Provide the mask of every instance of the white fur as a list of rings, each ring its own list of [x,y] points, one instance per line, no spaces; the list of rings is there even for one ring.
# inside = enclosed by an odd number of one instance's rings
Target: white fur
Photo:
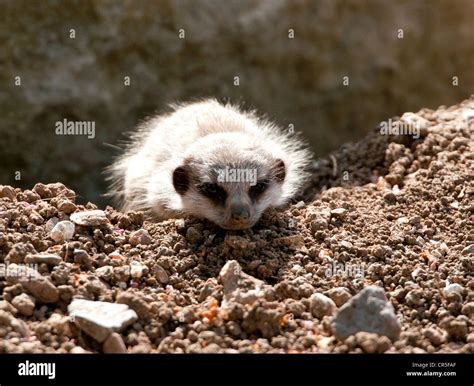
[[[199,158],[203,164],[202,177],[206,178],[206,166],[217,162],[223,166],[228,162],[253,161],[259,164],[268,164],[270,158],[283,160],[286,166],[286,176],[282,185],[270,187],[258,202],[255,212],[258,218],[267,207],[284,205],[298,190],[306,177],[305,169],[310,159],[310,154],[294,134],[284,134],[273,124],[256,116],[253,112],[243,112],[233,105],[223,105],[214,100],[207,100],[199,102],[172,106],[174,111],[169,114],[152,118],[133,135],[131,142],[125,151],[108,170],[112,182],[109,194],[119,201],[122,210],[142,210],[159,220],[190,214],[207,218],[218,223],[222,213],[217,215],[214,208],[206,203],[206,197],[189,196],[185,200],[175,191],[172,181],[172,174],[176,167],[181,166],[186,158]]]

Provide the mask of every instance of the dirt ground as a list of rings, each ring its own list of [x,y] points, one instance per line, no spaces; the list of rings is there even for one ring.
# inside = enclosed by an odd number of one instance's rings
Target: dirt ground
[[[382,135],[379,127],[358,143],[345,145],[327,158],[314,162],[312,179],[299,199],[283,211],[269,210],[252,230],[226,232],[208,222],[195,219],[181,219],[155,223],[144,221],[142,213],[121,213],[108,206],[105,211],[83,212],[98,209],[94,204],[75,205],[75,193],[60,183],[35,185],[30,191],[0,185],[0,292],[0,352],[46,352],[77,353],[94,352],[167,353],[364,352],[455,352],[474,353],[474,183],[474,97],[455,106],[404,114],[391,120],[399,124],[417,123],[420,135]]]

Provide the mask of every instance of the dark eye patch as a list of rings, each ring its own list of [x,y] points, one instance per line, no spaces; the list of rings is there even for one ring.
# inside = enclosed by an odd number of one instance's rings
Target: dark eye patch
[[[259,197],[262,193],[263,194],[268,187],[269,185],[269,181],[265,180],[261,180],[263,181],[259,181],[256,185],[250,187],[249,192],[249,196],[254,199]]]
[[[210,199],[215,202],[223,205],[225,202],[227,196],[227,192],[221,187],[218,185],[214,183],[205,183],[198,185],[198,188],[199,192]]]

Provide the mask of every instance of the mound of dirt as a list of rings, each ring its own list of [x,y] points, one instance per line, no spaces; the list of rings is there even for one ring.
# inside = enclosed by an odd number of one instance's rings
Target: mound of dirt
[[[76,206],[74,192],[61,184],[36,184],[31,191],[0,186],[0,289],[4,297],[0,302],[0,352],[129,352],[133,353],[166,352],[252,352],[474,352],[474,273],[473,183],[474,97],[455,106],[406,114],[392,120],[393,127],[417,123],[418,135],[382,135],[380,128],[359,143],[347,145],[314,165],[313,179],[298,202],[281,211],[269,210],[252,230],[230,232],[219,229],[211,223],[195,219],[181,219],[155,223],[145,221],[141,212],[120,213],[108,206],[103,212],[91,203]]]

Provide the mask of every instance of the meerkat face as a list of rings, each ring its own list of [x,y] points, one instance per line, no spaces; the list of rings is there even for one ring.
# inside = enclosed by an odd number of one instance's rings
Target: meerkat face
[[[249,162],[230,163],[223,165],[219,163],[214,165],[191,159],[186,161],[183,165],[176,168],[173,173],[173,184],[176,191],[181,197],[184,211],[198,217],[206,218],[225,229],[233,230],[250,228],[258,221],[264,211],[269,207],[275,205],[281,195],[283,182],[286,174],[284,162],[280,159],[269,159],[262,163],[253,161]]]

